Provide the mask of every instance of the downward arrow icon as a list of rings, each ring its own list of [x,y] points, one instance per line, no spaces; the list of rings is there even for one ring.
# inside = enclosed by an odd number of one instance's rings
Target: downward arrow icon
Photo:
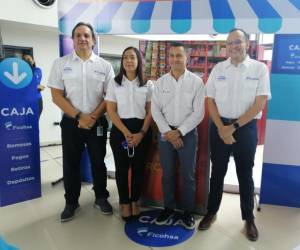
[[[18,64],[17,62],[13,62],[13,75],[6,71],[4,73],[5,76],[12,82],[16,85],[20,83],[23,79],[24,80],[27,75],[27,74],[28,73],[24,72],[19,75],[18,68]]]

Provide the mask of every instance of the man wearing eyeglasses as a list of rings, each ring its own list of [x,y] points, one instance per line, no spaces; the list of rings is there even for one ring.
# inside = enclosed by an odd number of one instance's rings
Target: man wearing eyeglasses
[[[206,216],[202,219],[198,227],[199,230],[205,230],[209,228],[214,221],[221,202],[222,197],[224,180],[227,170],[230,155],[233,154],[235,162],[237,175],[239,183],[240,197],[240,203],[242,218],[245,222],[246,230],[246,235],[249,240],[254,241],[258,240],[258,231],[255,225],[253,212],[254,206],[254,184],[252,176],[252,171],[257,143],[257,132],[256,119],[260,119],[267,100],[271,98],[269,77],[267,67],[262,63],[249,58],[247,54],[247,50],[249,46],[249,36],[242,29],[234,29],[229,32],[226,44],[227,52],[229,57],[226,61],[219,63],[215,66],[210,75],[206,86],[208,101],[208,108],[210,116],[212,120],[210,131],[210,139],[212,170],[210,181],[210,191]]]

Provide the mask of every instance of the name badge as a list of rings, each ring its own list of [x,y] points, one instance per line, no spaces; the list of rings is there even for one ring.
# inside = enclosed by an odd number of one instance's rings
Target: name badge
[[[103,136],[103,126],[99,125],[98,127],[97,125],[97,136]]]

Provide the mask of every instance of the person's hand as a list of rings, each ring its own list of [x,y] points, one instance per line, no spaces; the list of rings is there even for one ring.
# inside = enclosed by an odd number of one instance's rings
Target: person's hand
[[[91,115],[92,114],[81,113],[79,121],[78,128],[86,129],[90,129],[95,125],[96,121],[96,120],[95,116]]]
[[[218,129],[218,133],[221,138],[224,139],[224,138],[232,136],[232,134],[233,134],[235,130],[233,126],[231,125],[225,125]]]
[[[128,142],[129,147],[137,147],[141,141],[143,137],[143,134],[139,132],[140,133],[136,133],[132,134],[132,136],[130,140]]]
[[[171,130],[169,131],[164,134],[165,139],[168,141],[172,143],[173,142],[179,138],[180,138],[180,134],[178,130]]]
[[[172,141],[171,142],[171,143],[175,149],[178,149],[184,146],[183,141],[180,137]]]
[[[133,134],[128,130],[124,131],[126,132],[123,132],[123,134],[125,138],[126,142],[127,140],[127,142],[129,146],[133,138]]]
[[[223,138],[222,139],[225,144],[230,145],[231,145],[236,142],[236,141],[232,135],[230,136]]]

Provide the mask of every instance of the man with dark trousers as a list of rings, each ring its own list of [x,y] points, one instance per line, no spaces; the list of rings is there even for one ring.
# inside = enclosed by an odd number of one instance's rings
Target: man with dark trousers
[[[160,159],[163,172],[162,182],[163,186],[164,202],[164,210],[161,211],[155,221],[157,225],[165,225],[171,217],[174,216],[176,207],[175,196],[175,186],[176,156],[178,156],[180,162],[179,167],[182,180],[182,189],[181,206],[183,210],[182,222],[185,229],[194,229],[195,222],[192,214],[195,204],[195,193],[196,189],[195,178],[196,157],[198,142],[197,126],[202,120],[204,116],[204,109],[205,89],[201,78],[186,69],[187,59],[186,51],[182,43],[173,43],[170,48],[169,55],[169,61],[171,68],[170,72],[159,78],[155,86],[152,98],[151,109],[153,118],[157,125],[160,133],[158,139]]]
[[[227,52],[229,56],[227,60],[216,65],[210,75],[206,86],[207,92],[209,113],[212,120],[210,131],[210,139],[212,170],[210,181],[210,190],[206,215],[201,221],[198,227],[199,230],[205,230],[209,228],[214,221],[221,202],[223,190],[224,178],[226,174],[230,155],[234,157],[239,185],[242,219],[245,220],[246,231],[246,235],[249,240],[254,241],[258,240],[258,231],[255,225],[253,212],[254,206],[254,184],[252,175],[252,171],[257,143],[257,128],[256,121],[261,118],[262,111],[265,106],[267,99],[271,98],[269,77],[267,68],[265,64],[249,58],[247,54],[247,50],[249,46],[249,36],[242,29],[233,29],[229,34],[226,42]]]
[[[114,77],[112,66],[106,61],[93,53],[93,48],[96,42],[96,38],[92,26],[86,23],[78,23],[74,28],[72,32],[72,36],[75,52],[57,59],[54,63],[50,74],[48,86],[50,87],[53,101],[64,113],[60,124],[62,133],[63,165],[63,173],[66,205],[64,210],[61,214],[61,222],[70,221],[74,216],[75,212],[79,209],[79,199],[81,187],[80,160],[86,143],[91,162],[93,182],[93,187],[96,199],[94,205],[96,208],[100,209],[103,214],[112,214],[112,208],[107,200],[109,193],[106,188],[107,184],[107,170],[104,162],[104,158],[106,153],[106,144],[108,123],[104,116],[106,109],[104,98],[108,84]]]

